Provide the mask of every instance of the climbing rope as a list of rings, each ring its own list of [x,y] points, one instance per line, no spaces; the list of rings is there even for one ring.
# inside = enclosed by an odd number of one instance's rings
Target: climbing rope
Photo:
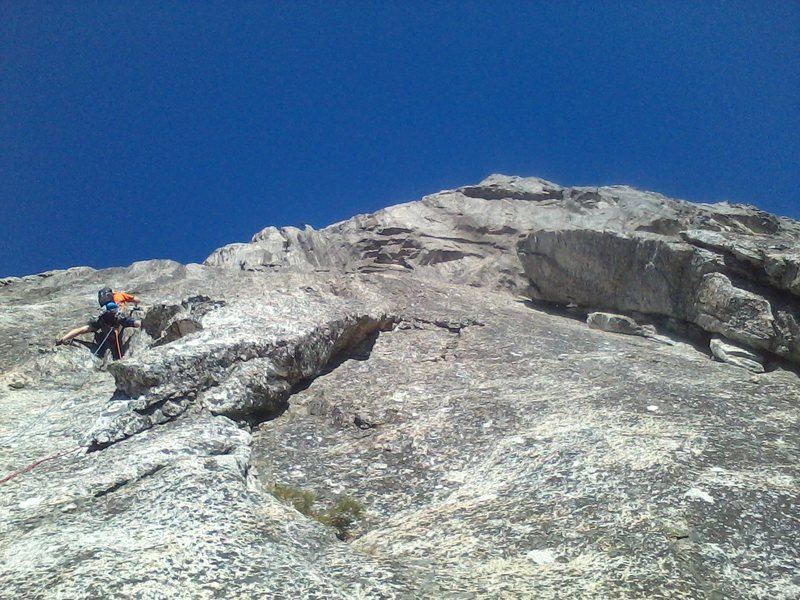
[[[99,352],[104,347],[107,340],[110,335],[115,329],[114,327],[111,327],[102,342],[98,345],[97,349],[93,352],[92,353],[93,356],[97,357],[97,352]]]
[[[77,446],[67,450],[42,458],[36,460],[28,465],[13,472],[0,479],[0,485],[4,484],[21,474],[30,471],[42,463],[54,460],[79,450],[83,450],[83,446]],[[103,339],[91,354],[92,358],[99,358],[98,353],[104,348],[107,341],[113,331],[115,334],[115,345],[119,358],[123,356],[119,333],[116,327],[111,327]],[[13,442],[36,425],[45,415],[55,408],[51,406],[45,409],[34,419],[33,423],[20,432],[15,435],[9,440],[4,440],[2,445],[8,445],[9,442]],[[132,316],[133,312],[142,310],[138,306],[129,312],[128,316]],[[85,386],[89,376],[81,383],[81,389]],[[86,344],[80,340],[70,340],[70,345],[76,341]]]
[[[28,435],[30,431],[36,427],[45,415],[50,413],[57,408],[54,404],[45,408],[28,424],[10,436],[5,438],[0,438],[0,446],[8,446],[14,443],[23,436]],[[31,469],[42,462],[56,458],[62,454],[58,454],[36,461],[25,468],[15,472],[8,476],[0,480],[0,484],[4,483],[15,476],[21,473]],[[113,329],[110,329],[103,340],[99,345],[96,350],[91,353],[92,360],[99,358],[97,354],[104,345]],[[83,390],[87,385],[91,376],[91,372],[87,372],[81,380],[79,390]],[[74,345],[75,342],[85,346],[89,343],[82,340],[70,340],[69,345]]]
[[[83,449],[83,446],[77,446],[67,450],[42,458],[36,460],[28,465],[13,472],[0,479],[0,485],[4,484],[20,474],[30,471],[42,463],[56,459]],[[115,345],[119,358],[123,356],[119,333],[116,327],[111,327],[103,339],[97,347],[91,354],[93,358],[99,358],[98,353],[104,348],[107,341],[113,331],[115,334]],[[27,432],[37,424],[43,416],[50,412],[55,407],[51,406],[41,412],[34,420],[32,424],[11,438],[11,441],[16,441],[22,434]],[[138,307],[135,307],[129,314],[142,310]],[[88,376],[81,385],[82,389],[88,380]],[[5,446],[9,440],[4,440]],[[70,340],[71,345],[74,340]]]
[[[0,479],[0,485],[7,483],[9,481],[15,477],[26,472],[30,471],[37,466],[45,462],[59,458],[68,454],[76,452],[78,450],[83,450],[83,446],[78,446],[37,460],[24,467],[19,469]]]

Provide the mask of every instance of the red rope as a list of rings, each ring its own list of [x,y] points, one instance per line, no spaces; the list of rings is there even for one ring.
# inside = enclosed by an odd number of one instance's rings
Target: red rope
[[[115,340],[118,353],[118,358],[120,359],[123,357],[122,350],[120,346],[119,338],[119,334],[118,330],[115,329],[114,334],[115,332]]]
[[[37,460],[25,467],[17,470],[6,476],[0,479],[0,485],[4,484],[18,475],[27,472],[31,470],[40,464],[47,461],[56,459],[60,457],[83,448],[78,446],[62,452],[43,458]]]

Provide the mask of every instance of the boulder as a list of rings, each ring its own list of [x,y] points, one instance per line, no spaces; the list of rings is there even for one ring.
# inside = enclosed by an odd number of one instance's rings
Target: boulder
[[[598,329],[609,332],[618,333],[626,335],[636,335],[645,336],[655,334],[655,328],[651,325],[640,326],[635,320],[628,316],[601,312],[592,312],[587,315],[586,321],[590,328]]]

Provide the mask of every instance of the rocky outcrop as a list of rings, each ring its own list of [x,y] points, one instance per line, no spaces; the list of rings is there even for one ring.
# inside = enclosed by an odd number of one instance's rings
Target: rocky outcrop
[[[163,348],[153,347],[151,351],[110,366],[118,390],[131,400],[116,404],[114,412],[103,416],[98,425],[90,434],[89,444],[93,448],[110,444],[177,417],[196,404],[214,414],[238,418],[265,418],[278,414],[284,409],[291,390],[295,384],[318,375],[340,352],[356,345],[371,333],[390,326],[393,320],[385,315],[354,314],[343,311],[339,317],[326,320],[319,313],[331,311],[332,306],[316,306],[320,310],[313,320],[304,323],[300,315],[292,315],[293,327],[289,332],[284,326],[287,321],[280,321],[283,330],[276,334],[274,321],[269,321],[264,313],[247,309],[227,307],[199,332],[181,344]]]
[[[524,598],[795,598],[799,591],[800,547],[797,542],[800,384],[795,372],[774,365],[758,374],[756,348],[792,359],[792,332],[786,325],[793,300],[790,250],[764,249],[762,267],[744,257],[744,241],[766,236],[790,240],[794,225],[746,207],[692,205],[625,188],[562,188],[542,180],[494,177],[478,185],[446,192],[320,230],[266,230],[254,243],[220,249],[205,266],[156,261],[101,272],[83,268],[3,281],[0,287],[0,521],[0,590],[14,598]],[[91,315],[99,286],[127,288],[146,300],[144,327],[129,340],[129,354],[118,363],[97,364],[82,345],[54,348],[54,338]],[[676,337],[665,344],[665,330],[684,327],[710,334],[713,357]],[[519,295],[530,284],[534,299],[576,304],[581,318],[593,306],[629,314],[595,311],[586,322]],[[739,239],[736,252],[688,241],[700,229]],[[348,516],[335,513],[340,506],[357,506]],[[775,252],[782,252],[783,268],[774,268]]]
[[[520,245],[520,257],[531,282],[531,296],[538,300],[672,318],[697,325],[709,333],[721,334],[732,341],[800,363],[800,332],[796,315],[800,314],[800,299],[783,290],[768,286],[756,279],[744,279],[742,270],[727,264],[724,256],[686,243],[648,234],[612,233],[581,229],[561,229],[532,233]]]
[[[218,249],[206,259],[205,264],[252,271],[273,272],[290,269],[294,271],[329,271],[360,272],[413,271],[416,276],[452,280],[460,283],[517,289],[525,285],[515,250],[518,237],[534,226],[538,215],[531,205],[544,206],[561,198],[563,188],[542,179],[494,176],[479,185],[434,194],[419,201],[387,208],[370,215],[360,215],[317,231],[309,227],[305,229],[268,227],[255,235],[250,244],[234,244]]]
[[[610,313],[598,312],[592,312],[587,315],[586,320],[587,325],[591,328],[626,335],[636,335],[645,337],[651,340],[672,345],[676,343],[671,337],[658,334],[655,326],[649,323],[643,324],[639,324],[632,318],[628,316]]]
[[[622,186],[565,188],[541,179],[494,175],[477,185],[440,192],[423,199],[345,221],[320,230],[270,227],[255,235],[251,243],[227,246],[212,253],[205,264],[257,271],[283,270],[364,272],[409,271],[419,277],[507,290],[546,302],[577,305],[586,311],[636,312],[677,322],[676,330],[691,324],[745,346],[800,364],[800,286],[800,225],[748,206],[693,204]]]
[[[721,361],[741,367],[756,373],[764,373],[764,360],[763,356],[736,345],[716,335],[710,342],[710,349],[714,357]]]
[[[774,224],[773,230],[767,235],[753,235],[743,236],[728,232],[693,230],[681,231],[681,237],[692,245],[710,250],[725,257],[732,266],[738,266],[738,271],[766,284],[789,292],[796,296],[800,296],[800,252],[796,236],[786,236],[788,221],[773,219],[769,222]]]

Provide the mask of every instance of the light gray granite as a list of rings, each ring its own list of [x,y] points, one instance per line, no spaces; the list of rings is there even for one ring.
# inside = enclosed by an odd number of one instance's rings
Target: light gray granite
[[[203,266],[153,260],[103,272],[83,267],[0,281],[0,523],[0,597],[33,599],[186,598],[492,598],[791,599],[799,596],[800,384],[796,371],[796,224],[743,206],[694,205],[627,188],[564,188],[540,179],[494,176],[477,185],[444,192],[319,230],[265,229],[251,243],[220,248]],[[144,328],[131,336],[127,357],[115,363],[94,359],[82,345],[55,347],[52,341],[96,312],[96,290],[108,284],[144,298]],[[274,497],[275,484],[315,494],[319,512],[346,497],[364,505],[345,542],[334,530]],[[747,362],[759,356],[763,374]]]

